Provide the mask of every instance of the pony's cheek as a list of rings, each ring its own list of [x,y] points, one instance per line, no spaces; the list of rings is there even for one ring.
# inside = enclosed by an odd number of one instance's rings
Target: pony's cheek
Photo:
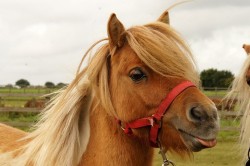
[[[189,126],[190,124],[186,123],[188,122],[183,119],[187,119],[176,115],[176,110],[172,112],[171,108],[168,113],[164,115],[162,123],[162,127],[159,134],[159,140],[163,147],[168,151],[174,151],[181,156],[188,154],[186,155],[188,155],[190,151],[189,147],[188,147],[183,139],[181,134],[179,130],[183,125],[191,128],[193,126]]]
[[[181,154],[185,151],[188,151],[188,149],[182,140],[180,134],[178,130],[177,130],[172,126],[163,126],[159,134],[159,140],[161,144],[167,152],[168,151],[175,151],[177,153]]]

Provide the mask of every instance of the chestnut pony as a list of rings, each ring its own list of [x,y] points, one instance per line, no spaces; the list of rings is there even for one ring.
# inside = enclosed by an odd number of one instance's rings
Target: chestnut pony
[[[239,107],[239,111],[244,114],[243,115],[241,121],[240,145],[240,147],[241,151],[242,149],[243,157],[243,161],[245,162],[249,156],[250,140],[250,132],[249,128],[250,124],[250,77],[250,45],[244,44],[243,47],[247,54],[248,55],[239,73],[240,73],[234,80],[232,84],[232,88],[228,94],[227,99],[235,99],[238,101]],[[250,164],[250,160],[249,163],[247,164]]]
[[[88,166],[92,165],[104,166],[109,165],[113,166],[124,165],[137,166],[141,165],[148,166],[152,165],[154,147],[162,147],[163,152],[174,151],[181,155],[189,154],[193,151],[199,151],[216,145],[216,138],[219,128],[219,120],[216,108],[213,102],[209,99],[198,89],[199,83],[198,73],[192,56],[186,44],[169,24],[168,12],[166,10],[157,21],[143,26],[135,26],[126,30],[115,14],[111,15],[107,25],[108,38],[101,40],[94,44],[86,54],[83,60],[96,45],[100,46],[90,60],[85,68],[81,69],[81,63],[75,78],[69,86],[61,91],[45,109],[33,132],[27,133],[1,125],[0,130],[0,145],[2,152],[0,156],[0,164],[12,165],[59,166]]]

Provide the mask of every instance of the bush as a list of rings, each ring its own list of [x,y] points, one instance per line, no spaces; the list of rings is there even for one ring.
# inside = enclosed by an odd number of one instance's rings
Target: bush
[[[50,88],[55,88],[55,84],[52,82],[46,82],[45,85],[45,87]]]

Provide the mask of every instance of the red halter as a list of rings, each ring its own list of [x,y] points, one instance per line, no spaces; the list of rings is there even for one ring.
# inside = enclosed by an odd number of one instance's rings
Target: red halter
[[[192,82],[188,81],[185,81],[179,84],[170,91],[166,97],[159,106],[156,112],[152,116],[144,118],[138,119],[134,121],[127,123],[122,123],[119,119],[118,122],[119,124],[126,134],[132,134],[132,130],[130,129],[143,128],[141,127],[151,126],[149,136],[149,138],[151,146],[156,147],[158,147],[157,140],[159,130],[161,127],[161,123],[162,118],[170,106],[173,101],[174,101],[176,97],[186,89],[190,87],[195,87],[195,86]]]

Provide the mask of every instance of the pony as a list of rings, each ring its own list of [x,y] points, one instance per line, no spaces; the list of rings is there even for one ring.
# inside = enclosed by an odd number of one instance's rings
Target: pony
[[[247,153],[248,155],[248,160],[249,158],[250,138],[250,130],[248,129],[250,125],[250,104],[249,100],[250,96],[250,45],[245,44],[244,43],[243,48],[246,52],[248,56],[247,56],[238,76],[236,77],[232,83],[231,89],[230,90],[227,95],[226,99],[237,100],[239,107],[239,112],[243,114],[241,121],[241,126],[240,139],[239,137],[240,143],[240,149],[242,150],[243,158],[244,163],[247,159]]]
[[[148,166],[152,165],[152,160],[155,147],[160,147],[163,157],[167,151],[176,153],[182,156],[188,156],[194,151],[199,151],[205,148],[214,147],[217,143],[216,139],[219,129],[219,118],[215,105],[199,88],[200,79],[194,59],[187,45],[176,31],[169,25],[169,14],[166,10],[157,21],[141,26],[134,26],[126,30],[114,13],[110,16],[107,26],[108,37],[93,44],[84,56],[78,68],[75,78],[69,85],[58,92],[43,111],[40,121],[36,124],[32,132],[28,133],[0,124],[0,165],[47,166],[76,166],[95,165],[102,166],[129,165],[134,166],[143,165]],[[85,67],[81,67],[83,62],[87,63]],[[89,54],[94,48],[96,53]],[[168,162],[164,157],[164,165]],[[86,57],[91,58],[86,62]],[[3,139],[8,135],[8,139]]]

